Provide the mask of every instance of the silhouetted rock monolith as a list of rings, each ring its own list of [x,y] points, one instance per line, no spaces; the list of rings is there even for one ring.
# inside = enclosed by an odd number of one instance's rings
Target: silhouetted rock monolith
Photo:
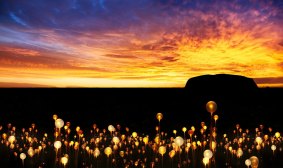
[[[235,96],[248,95],[253,96],[258,92],[258,88],[256,84],[253,79],[242,76],[234,75],[222,74],[218,74],[216,75],[206,75],[194,77],[189,79],[186,84],[185,88],[190,92],[193,94],[195,94],[209,96],[213,97],[214,96],[220,96],[227,97],[227,98]]]
[[[196,111],[192,116],[193,117],[200,118],[198,117],[205,118],[210,114],[204,112],[206,112],[205,106],[208,101],[212,100],[216,102],[218,106],[217,112],[215,113],[219,115],[219,121],[226,126],[237,123],[249,124],[253,124],[254,119],[257,117],[257,103],[259,94],[258,93],[258,88],[256,84],[253,79],[242,76],[235,75],[221,74],[215,75],[206,75],[194,77],[189,79],[186,84],[185,88],[186,98],[188,101],[188,105],[191,110]]]

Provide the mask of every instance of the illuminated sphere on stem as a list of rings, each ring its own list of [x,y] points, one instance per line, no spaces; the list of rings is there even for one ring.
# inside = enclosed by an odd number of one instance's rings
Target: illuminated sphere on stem
[[[55,124],[56,128],[60,128],[59,129],[63,127],[64,125],[64,121],[61,119],[59,118],[55,120]]]
[[[218,115],[214,115],[214,117],[215,123],[219,118],[219,116]]]
[[[206,105],[206,109],[210,114],[211,112],[211,116],[213,112],[214,113],[215,112],[217,108],[217,104],[213,101],[209,101]]]
[[[251,167],[253,168],[257,168],[259,164],[259,161],[257,157],[256,156],[252,156],[251,158],[250,156],[251,163]]]
[[[9,143],[11,143],[12,145],[12,142],[13,144],[16,139],[15,136],[11,135],[11,137],[10,135],[8,139]]]
[[[255,141],[260,145],[262,142],[262,138],[260,137],[256,137]]]
[[[175,144],[180,147],[181,146],[183,145],[184,141],[184,139],[182,137],[178,136],[174,139]]]
[[[112,152],[112,148],[110,147],[106,147],[104,151],[104,152],[107,156],[108,158],[110,154],[111,156]]]
[[[203,160],[202,160],[205,166],[209,163],[209,158],[205,157],[204,156]]]
[[[20,159],[23,160],[27,159],[26,158],[26,154],[25,153],[21,153],[20,155]]]
[[[163,156],[166,152],[166,147],[164,146],[160,146],[158,152],[159,150],[159,153]]]
[[[100,152],[98,148],[96,148],[93,153],[96,158],[100,155]]]
[[[211,150],[208,149],[204,151],[203,154],[204,158],[208,158],[208,159],[212,158],[213,154]]]
[[[178,130],[173,130],[173,132],[176,136],[177,131]]]
[[[120,151],[119,154],[122,158],[124,157],[125,153],[124,151]]]
[[[187,129],[186,127],[183,127],[182,130],[184,133],[188,130]]]
[[[54,121],[55,120],[59,117],[55,114],[53,116]]]
[[[173,158],[174,157],[176,152],[174,151],[176,150],[171,150],[169,153],[170,158]]]
[[[133,132],[132,134],[133,138],[136,138],[137,136],[137,132]]]
[[[118,144],[120,142],[119,138],[115,136],[114,138],[113,136],[112,142],[113,140],[114,144]]]
[[[158,113],[157,112],[156,117],[159,122],[162,120],[163,116],[163,114],[162,113]]]
[[[272,145],[271,147],[272,151],[275,151],[276,149],[276,145]]]
[[[243,154],[243,150],[240,148],[238,148],[236,153],[237,157],[241,157]]]
[[[62,145],[61,141],[55,141],[54,146],[58,151],[59,147],[60,149]]]
[[[113,125],[109,125],[108,127],[108,131],[113,132],[115,131],[115,127]]]
[[[245,164],[248,168],[251,164],[251,160],[250,159],[246,159],[245,162]]]
[[[32,147],[31,146],[27,152],[30,157],[34,157],[33,156],[35,153]]]
[[[61,163],[65,166],[68,162],[68,158],[64,156],[64,157],[61,158]]]
[[[146,146],[148,144],[149,138],[148,137],[144,137],[143,140],[143,141],[145,144]]]

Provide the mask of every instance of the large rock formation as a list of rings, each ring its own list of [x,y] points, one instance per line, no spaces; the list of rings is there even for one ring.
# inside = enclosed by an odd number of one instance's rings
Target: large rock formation
[[[190,78],[187,82],[185,88],[192,94],[201,95],[211,97],[217,96],[222,96],[222,98],[228,98],[236,96],[247,96],[245,95],[253,96],[258,92],[258,88],[256,84],[253,80],[253,79],[242,76],[234,75],[222,74],[219,74],[215,75],[206,75]]]
[[[205,106],[206,102],[211,100],[215,101],[218,105],[218,110],[215,112],[220,116],[219,122],[223,124],[223,126],[231,126],[231,124],[239,123],[244,124],[253,124],[253,122],[257,116],[258,107],[257,102],[259,99],[258,88],[256,84],[253,79],[242,76],[223,74],[218,74],[216,75],[206,75],[194,77],[188,80],[185,87],[185,92],[187,101],[186,105],[191,112],[191,116],[197,119],[200,118],[206,118],[210,115],[206,111]],[[257,122],[259,121],[257,118]]]

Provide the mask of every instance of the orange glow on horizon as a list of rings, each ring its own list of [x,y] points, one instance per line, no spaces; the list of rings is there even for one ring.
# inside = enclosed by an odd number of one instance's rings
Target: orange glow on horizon
[[[172,7],[174,15],[160,15],[153,17],[144,17],[141,25],[134,25],[123,20],[127,26],[117,28],[107,21],[107,30],[86,29],[86,30],[42,27],[36,28],[29,28],[0,26],[0,33],[3,37],[0,41],[0,87],[8,87],[13,86],[18,87],[30,85],[48,87],[184,87],[188,78],[208,74],[229,74],[240,75],[253,78],[259,87],[283,87],[283,47],[282,30],[283,21],[274,16],[280,16],[280,10],[269,4],[258,4],[265,6],[264,12],[252,6],[243,12],[239,12],[240,8],[235,1],[232,5],[221,2],[225,5],[222,7],[215,4],[211,8],[215,10],[203,11],[201,7],[189,10],[183,10],[177,7]],[[15,15],[11,15],[12,19],[23,26],[29,25]],[[85,21],[86,26],[92,24]],[[221,9],[219,14],[216,9]]]

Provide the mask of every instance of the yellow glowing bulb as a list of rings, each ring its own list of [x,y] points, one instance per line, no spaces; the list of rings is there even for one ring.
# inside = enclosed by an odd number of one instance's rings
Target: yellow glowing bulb
[[[78,125],[76,128],[76,132],[80,131],[80,127]]]
[[[197,145],[200,146],[201,146],[201,142],[199,141],[197,141]]]
[[[173,132],[176,136],[177,131],[175,130],[173,130]]]
[[[115,127],[113,125],[109,125],[108,128],[109,133],[110,132],[114,132],[115,131]]]
[[[122,158],[124,157],[125,153],[124,151],[120,151],[119,154]]]
[[[204,158],[208,158],[208,159],[212,158],[213,154],[211,150],[208,149],[204,151],[203,154]]]
[[[184,133],[188,130],[187,129],[186,127],[183,127],[182,130]]]
[[[86,146],[85,150],[86,150],[88,153],[90,149],[89,146]]]
[[[132,134],[133,138],[136,138],[138,134],[136,133],[138,132],[133,132]]]
[[[53,116],[54,121],[55,120],[59,117],[55,114]]]
[[[174,151],[176,150],[171,150],[169,153],[170,158],[173,158],[174,157],[176,152]]]
[[[97,147],[94,151],[94,156],[97,158],[100,154],[100,152],[98,148]]]
[[[256,137],[256,140],[255,141],[260,145],[262,142],[262,138],[260,137]]]
[[[104,152],[107,156],[108,158],[110,154],[111,156],[112,152],[112,148],[110,147],[106,147],[104,151]]]
[[[68,162],[68,158],[64,156],[64,157],[61,158],[61,162],[65,167]]]
[[[10,135],[8,139],[9,143],[11,143],[12,145],[12,142],[13,144],[16,139],[15,136],[11,135],[11,137]]]
[[[135,146],[139,147],[137,146],[139,146],[139,141],[135,141]]]
[[[238,158],[239,157],[240,158],[243,154],[243,150],[240,148],[239,147],[236,154]]]
[[[205,124],[203,127],[204,130],[207,130],[207,126]]]
[[[206,105],[206,108],[209,113],[211,113],[211,116],[213,112],[214,113],[215,112],[217,108],[217,104],[213,101],[209,101]]]
[[[280,133],[278,132],[276,132],[275,135],[276,138],[279,138],[280,137]]]
[[[159,153],[163,156],[166,152],[166,147],[164,146],[160,146],[158,152],[159,150]]]
[[[209,158],[205,157],[204,156],[203,161],[204,165],[206,166],[209,162]]]
[[[2,136],[3,139],[5,140],[7,136],[7,134],[5,133],[3,133]]]
[[[156,117],[159,122],[162,120],[163,116],[163,114],[162,113],[158,113],[157,112]]]
[[[114,136],[112,140],[114,143],[115,144],[117,145],[120,141],[119,138],[115,136],[115,138]]]
[[[27,159],[26,158],[26,154],[25,153],[21,153],[20,155],[20,159],[23,160]]]
[[[193,126],[192,125],[191,130],[195,132],[195,127]]]
[[[121,135],[122,142],[123,141],[127,138],[126,137],[123,133],[123,135]]]
[[[214,120],[217,121],[219,117],[217,116],[219,115],[214,115]]]
[[[253,168],[257,168],[259,163],[259,159],[255,156],[250,157],[249,159],[251,162],[251,167]]]
[[[32,147],[31,146],[27,152],[30,157],[33,157],[35,153]]]
[[[143,141],[145,144],[146,145],[147,145],[149,140],[148,137],[144,137],[143,140]]]
[[[55,141],[54,144],[54,146],[58,151],[59,147],[60,149],[62,145],[61,141]]]
[[[158,136],[156,136],[154,140],[156,144],[159,144],[160,142],[160,137]]]
[[[276,149],[276,145],[272,145],[271,147],[272,151],[275,151]]]
[[[55,120],[55,124],[56,128],[60,128],[59,129],[63,127],[64,125],[64,121],[62,119],[58,118]]]
[[[179,136],[175,138],[174,141],[176,144],[176,145],[180,146],[179,147],[183,145],[184,141],[185,140],[181,137]]]

